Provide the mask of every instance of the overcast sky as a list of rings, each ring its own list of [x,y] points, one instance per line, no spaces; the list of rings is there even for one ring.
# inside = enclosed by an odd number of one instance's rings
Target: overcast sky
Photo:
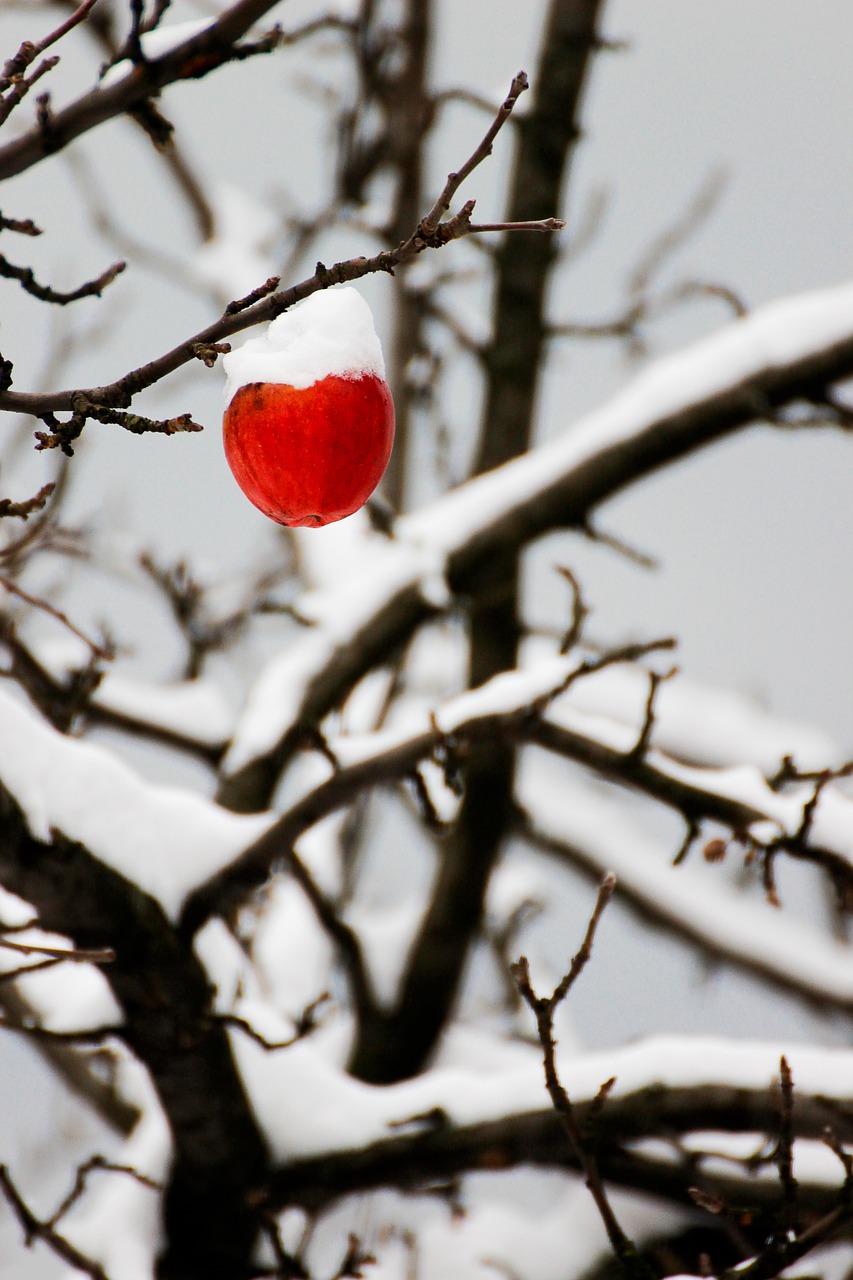
[[[605,30],[629,48],[596,59],[584,110],[585,137],[575,160],[568,213],[572,233],[596,191],[609,196],[597,240],[555,283],[551,308],[558,319],[605,319],[620,308],[631,269],[655,235],[685,209],[712,172],[726,173],[717,209],[668,267],[662,282],[701,278],[733,286],[749,305],[846,278],[853,268],[849,209],[853,206],[853,89],[848,66],[853,16],[848,0],[691,3],[687,0],[614,0],[606,7]],[[751,691],[782,713],[815,720],[853,750],[850,638],[853,634],[851,440],[827,431],[787,436],[761,427],[674,468],[610,504],[600,522],[661,560],[663,568],[652,574],[570,537],[558,553],[581,568],[598,636],[675,631],[682,638],[681,663],[691,675]],[[105,512],[158,547],[163,556],[199,555],[220,566],[237,565],[270,544],[271,530],[236,490],[221,459],[221,373],[199,369],[173,377],[146,400],[150,412],[169,415],[189,409],[208,428],[203,436],[137,439],[112,428],[90,426],[73,497],[75,514]],[[227,70],[199,85],[173,86],[163,103],[196,167],[263,200],[310,209],[317,204],[330,154],[319,91],[305,89],[310,77],[334,83],[339,62],[308,60],[302,51]],[[131,269],[113,289],[112,302],[78,304],[81,326],[108,315],[108,332],[89,342],[62,384],[106,381],[209,321],[213,304],[145,271]],[[433,53],[437,85],[469,85],[496,99],[521,65],[532,71],[544,0],[444,0]],[[126,121],[95,130],[81,146],[119,224],[141,239],[163,241],[180,256],[192,246],[187,221],[146,140]],[[41,219],[46,234],[35,248],[44,272],[64,282],[101,269],[116,253],[85,235],[85,218],[65,156],[6,186],[4,210]],[[561,430],[632,376],[624,351],[612,345],[572,345],[555,350],[543,398],[542,431]],[[8,285],[0,298],[0,349],[17,359],[19,387],[38,377],[48,339],[41,308]],[[436,180],[468,152],[484,122],[474,112],[453,108],[433,152]],[[727,319],[724,306],[712,301],[683,311],[653,333],[660,350],[680,345]],[[468,185],[482,215],[498,216],[509,151],[506,136]],[[65,84],[92,77],[99,58],[80,37],[65,55]],[[363,287],[387,333],[387,284],[380,279]],[[13,10],[2,14],[10,45],[33,26]],[[20,473],[22,486],[43,475],[49,462],[42,454]],[[291,0],[280,17],[294,21],[318,6]],[[345,252],[363,251],[351,235]],[[198,12],[174,6],[177,18]]]

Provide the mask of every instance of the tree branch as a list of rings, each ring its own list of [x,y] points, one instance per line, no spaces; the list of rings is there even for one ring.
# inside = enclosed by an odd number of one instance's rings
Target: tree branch
[[[192,950],[182,945],[158,903],[75,843],[55,833],[50,844],[35,839],[29,832],[22,812],[7,790],[0,788],[0,872],[5,886],[36,906],[42,928],[72,937],[80,947],[113,947],[116,960],[103,971],[125,1015],[121,1038],[148,1068],[167,1116],[174,1140],[175,1158],[164,1205],[167,1248],[162,1264],[164,1275],[242,1274],[248,1267],[258,1226],[249,1191],[263,1182],[267,1165],[267,1149],[248,1103],[232,1057],[225,1028],[211,1016],[209,979]]]
[[[777,1176],[758,1177],[748,1167],[702,1171],[688,1152],[674,1145],[665,1156],[636,1144],[659,1139],[668,1144],[689,1133],[774,1134],[778,1129],[778,1103],[772,1087],[773,1067],[769,1064],[766,1085],[751,1088],[704,1077],[699,1061],[706,1049],[701,1041],[693,1045],[696,1058],[692,1085],[670,1080],[665,1060],[679,1042],[668,1039],[612,1050],[596,1058],[591,1070],[583,1059],[564,1064],[560,1071],[571,1092],[577,1121],[583,1133],[595,1116],[596,1157],[602,1178],[609,1184],[636,1189],[685,1205],[693,1203],[690,1192],[699,1178],[732,1203],[775,1209],[782,1203],[783,1195]],[[403,1129],[354,1149],[331,1150],[280,1166],[272,1175],[270,1191],[272,1205],[298,1204],[316,1212],[344,1195],[390,1186],[409,1191],[425,1191],[467,1171],[503,1170],[525,1165],[578,1171],[579,1162],[552,1107],[470,1124],[447,1123]],[[792,1120],[795,1138],[819,1140],[835,1109],[831,1098],[798,1090]],[[799,1182],[801,1209],[830,1208],[837,1203],[838,1187],[804,1177]],[[620,1093],[619,1078],[633,1068],[632,1054],[646,1051],[659,1065],[649,1070],[647,1081]],[[617,1081],[602,1110],[592,1080],[614,1073]],[[850,1115],[838,1116],[844,1142],[853,1140]],[[586,1084],[573,1087],[573,1069]],[[741,1052],[747,1056],[756,1046],[744,1045]]]
[[[239,725],[219,793],[221,802],[238,810],[262,809],[280,771],[297,747],[302,725],[316,725],[369,669],[401,645],[437,608],[421,589],[426,564],[443,563],[450,594],[464,598],[496,555],[523,546],[555,528],[586,525],[598,505],[657,470],[764,417],[775,407],[823,395],[827,387],[853,373],[853,310],[815,345],[804,341],[785,360],[766,357],[764,330],[795,323],[799,302],[791,299],[756,310],[679,354],[657,362],[613,400],[534,453],[480,477],[397,522],[395,545],[363,564],[361,574],[370,609],[352,611],[353,583],[312,596],[311,611],[317,622],[311,636],[292,644],[288,658],[274,660],[256,683],[243,726]],[[267,680],[278,682],[291,661],[300,674],[298,707],[269,742],[269,695],[263,690]],[[244,730],[256,738],[251,709],[255,702],[263,711],[268,746],[254,746],[247,761],[240,744]],[[848,286],[809,297],[802,305],[835,311]],[[708,385],[708,369],[718,368],[722,348],[728,351],[727,370]],[[669,387],[665,400],[650,404],[647,387]],[[340,616],[353,619],[342,636]],[[707,388],[699,395],[685,389],[698,385]],[[387,586],[376,587],[380,571]]]
[[[64,1237],[56,1231],[52,1223],[43,1221],[37,1218],[28,1207],[12,1181],[5,1165],[0,1165],[0,1188],[14,1212],[24,1233],[25,1243],[29,1246],[36,1240],[43,1242],[60,1258],[71,1266],[87,1275],[93,1280],[110,1280],[101,1266],[85,1256]]]
[[[19,174],[97,126],[120,115],[141,107],[170,83],[183,78],[200,78],[231,60],[236,54],[235,43],[274,6],[277,0],[238,0],[212,23],[156,60],[148,60],[128,70],[128,74],[108,85],[96,88],[51,117],[49,137],[40,125],[0,148],[0,181]]]
[[[106,421],[117,421],[132,430],[128,422],[105,410],[127,407],[134,396],[197,357],[200,350],[212,350],[225,339],[254,325],[268,322],[319,290],[381,272],[393,273],[395,268],[412,260],[426,250],[439,248],[451,241],[471,234],[471,216],[475,202],[469,201],[456,215],[425,231],[423,222],[399,247],[383,251],[371,258],[359,257],[336,263],[330,269],[320,262],[311,277],[283,291],[279,291],[237,311],[228,308],[220,319],[160,357],[125,374],[113,383],[94,388],[40,393],[21,393],[9,391],[0,394],[0,409],[40,416],[55,412],[68,411]],[[198,429],[190,422],[177,426],[184,419],[176,419],[167,424],[149,424],[148,420],[138,419],[148,424],[141,429]],[[246,7],[251,0],[243,0],[237,9]],[[2,173],[2,151],[0,151],[0,177]]]
[[[598,658],[560,665],[543,679],[541,693],[533,698],[530,685],[523,676],[518,680],[519,698],[515,707],[504,709],[496,712],[490,704],[491,687],[481,688],[482,707],[473,706],[466,695],[460,701],[468,714],[455,715],[453,702],[432,717],[430,728],[403,738],[389,747],[385,734],[378,735],[379,745],[374,754],[368,748],[354,764],[340,768],[286,811],[258,840],[229,865],[188,896],[181,915],[181,930],[190,937],[212,914],[229,915],[268,878],[276,861],[294,858],[293,845],[313,825],[350,802],[367,788],[409,777],[417,763],[445,751],[452,736],[455,752],[464,746],[505,741],[529,741],[535,725],[552,700],[578,680],[619,662],[635,661],[657,650],[671,648],[674,642],[666,638],[611,651]],[[310,876],[297,860],[292,864],[299,882]],[[309,900],[318,895],[316,889],[308,892]]]
[[[573,1103],[560,1079],[556,1061],[556,1045],[553,1026],[554,1015],[591,957],[594,937],[603,912],[616,887],[616,878],[609,873],[600,884],[596,903],[581,947],[575,955],[567,972],[549,997],[537,997],[531,983],[527,958],[522,956],[510,969],[520,994],[534,1015],[543,1056],[546,1086],[554,1108],[570,1141],[575,1157],[584,1175],[585,1183],[595,1203],[614,1253],[627,1274],[650,1280],[653,1273],[639,1259],[636,1247],[621,1227],[607,1195],[589,1139],[582,1130]],[[600,1091],[595,1101],[604,1096]],[[595,1121],[601,1112],[595,1111]]]

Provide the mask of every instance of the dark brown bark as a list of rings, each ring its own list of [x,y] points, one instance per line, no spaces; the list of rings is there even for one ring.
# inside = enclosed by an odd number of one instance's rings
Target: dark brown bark
[[[39,124],[0,148],[0,181],[25,171],[97,126],[125,113],[144,109],[163,87],[181,78],[199,78],[234,58],[234,44],[274,6],[275,0],[238,0],[213,25],[155,61],[147,63],[108,87],[94,89],[50,117],[49,128]]]
[[[451,591],[462,600],[473,593],[495,558],[508,551],[514,552],[555,529],[586,525],[599,505],[653,473],[799,401],[821,401],[833,385],[853,375],[853,334],[819,351],[807,352],[784,364],[772,364],[744,380],[690,401],[609,445],[604,446],[565,471],[555,471],[553,479],[533,496],[510,502],[448,553],[447,577]],[[354,685],[378,661],[387,660],[434,611],[413,583],[407,583],[389,597],[364,630],[336,648],[328,662],[306,688],[299,723],[313,727],[341,702]],[[223,781],[220,800],[231,808],[230,797],[251,797],[259,809],[269,802],[262,780],[276,776],[297,747],[301,734],[290,730],[274,750],[253,760]]]
[[[316,1211],[340,1196],[388,1185],[411,1190],[440,1186],[466,1171],[500,1171],[523,1165],[577,1170],[577,1162],[555,1110],[542,1109],[469,1126],[454,1126],[438,1115],[431,1127],[424,1118],[412,1122],[412,1127],[357,1150],[340,1150],[281,1167],[271,1177],[271,1195],[276,1204],[299,1203]],[[658,1137],[668,1142],[690,1132],[777,1133],[780,1107],[772,1089],[757,1090],[699,1083],[679,1088],[648,1087],[622,1097],[610,1097],[595,1119],[596,1156],[603,1176],[611,1183],[640,1190],[682,1203],[690,1203],[688,1189],[705,1181],[688,1155],[680,1159],[625,1149],[624,1143]],[[784,1192],[775,1178],[759,1180],[746,1168],[727,1175],[715,1171],[712,1186],[734,1204],[779,1205]],[[833,1123],[842,1142],[851,1138],[850,1119],[822,1098],[796,1094],[793,1124],[796,1136],[820,1139],[827,1123]],[[830,1206],[838,1201],[838,1187],[810,1185],[804,1180],[800,1185],[802,1207]],[[575,1104],[580,1124],[586,1127],[596,1106],[587,1100]]]
[[[497,740],[467,761],[464,801],[454,829],[438,848],[439,868],[429,907],[409,958],[396,1007],[361,1026],[350,1065],[354,1074],[370,1082],[388,1082],[412,1075],[424,1066],[455,1004],[469,951],[481,923],[486,889],[511,816],[514,766],[513,745]],[[493,338],[486,354],[487,377],[482,436],[474,470],[487,471],[526,451],[532,443],[537,391],[544,369],[546,333],[545,291],[557,250],[550,236],[505,237],[497,256]],[[542,50],[534,78],[534,101],[530,113],[517,121],[519,133],[507,215],[508,221],[530,221],[558,210],[573,142],[578,135],[577,117],[591,52],[595,46],[600,0],[552,0],[543,35]],[[500,671],[514,668],[519,634],[519,563],[516,549],[506,548],[481,569],[471,587],[469,684],[475,688]]]
[[[4,885],[36,906],[41,926],[67,936],[83,948],[110,947],[116,959],[103,970],[126,1017],[122,1037],[148,1069],[170,1122],[176,1157],[165,1198],[166,1246],[159,1273],[168,1280],[231,1280],[247,1273],[258,1224],[250,1200],[252,1191],[264,1182],[268,1154],[237,1075],[225,1028],[211,1016],[211,992],[207,977],[191,949],[181,942],[157,902],[75,843],[56,832],[48,845],[32,837],[22,813],[11,795],[0,787],[0,865]]]
[[[423,205],[423,153],[431,121],[432,105],[428,92],[427,78],[432,19],[432,0],[407,0],[405,18],[401,33],[407,52],[405,67],[393,83],[387,126],[397,186],[388,242],[392,247],[405,240],[421,216]],[[395,510],[400,510],[404,504],[414,397],[406,374],[410,361],[422,348],[423,311],[418,303],[404,287],[407,268],[403,267],[398,277],[399,285],[393,292],[393,316],[388,374],[394,396],[396,415],[396,443],[383,482],[383,492]]]

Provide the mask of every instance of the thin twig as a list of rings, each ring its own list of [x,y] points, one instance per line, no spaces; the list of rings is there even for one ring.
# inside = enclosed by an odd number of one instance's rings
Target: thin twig
[[[42,598],[31,595],[5,575],[0,574],[0,586],[25,603],[46,613],[66,627],[69,631],[86,644],[94,656],[104,661],[110,661],[113,656],[112,650],[107,646],[97,644],[74,624],[63,612]]]
[[[290,1047],[299,1042],[305,1035],[298,1030],[291,1036],[284,1040],[278,1041],[270,1041],[247,1020],[237,1015],[229,1013],[216,1013],[215,1021],[227,1027],[240,1031],[266,1051],[275,1051]]]
[[[0,1016],[0,1029],[10,1030],[33,1038],[53,1042],[60,1042],[79,1046],[100,1045],[106,1040],[112,1038],[123,1038],[126,1029],[120,1025],[113,1025],[90,1029],[67,1031],[54,1030],[40,1025],[14,1022],[5,1016]]]
[[[32,497],[18,503],[8,498],[0,500],[0,518],[16,517],[26,521],[31,514],[43,510],[56,487],[55,482],[48,482]]]
[[[674,666],[663,674],[653,670],[648,671],[649,683],[649,689],[645,706],[643,723],[636,742],[627,755],[628,760],[641,761],[649,748],[654,725],[655,702],[660,685],[678,674],[678,668]]]
[[[118,277],[126,268],[126,261],[120,261],[113,264],[97,277],[70,291],[59,291],[39,283],[30,267],[18,267],[0,254],[0,277],[18,281],[27,293],[41,301],[63,306],[87,297],[100,297],[104,289]]]
[[[5,937],[0,937],[0,948],[17,952],[23,954],[34,954],[44,956],[59,961],[74,961],[82,963],[107,964],[115,961],[115,951],[111,948],[85,949],[54,948],[38,944],[17,942]]]
[[[21,965],[13,969],[3,971],[0,975],[0,984],[6,984],[12,982],[16,982],[20,979],[37,972],[55,967],[62,962],[55,958],[49,958],[30,964]]]
[[[102,421],[117,421],[107,410],[130,405],[133,396],[198,357],[199,350],[208,350],[233,334],[260,323],[266,323],[319,290],[381,272],[390,273],[428,249],[435,249],[481,230],[559,230],[562,224],[558,218],[535,223],[471,224],[474,203],[471,199],[454,215],[441,222],[441,216],[464,178],[491,153],[493,139],[510,113],[520,92],[527,86],[522,72],[514,81],[509,95],[477,149],[459,171],[450,175],[437,202],[408,239],[392,250],[383,250],[371,258],[360,257],[338,262],[330,268],[319,262],[313,276],[288,289],[271,294],[233,315],[227,311],[220,319],[160,357],[125,374],[115,382],[97,388],[40,393],[0,393],[0,408],[42,417],[53,412],[75,411]],[[151,424],[145,419],[134,419],[136,428],[123,418],[119,424],[133,430],[197,430],[187,416],[161,424]],[[44,448],[62,444],[62,424],[55,424],[53,434],[42,441]],[[72,423],[77,435],[82,427],[82,421]]]
[[[56,1232],[51,1224],[37,1218],[28,1207],[13,1182],[5,1165],[0,1165],[0,1186],[16,1216],[24,1233],[25,1243],[29,1246],[36,1240],[43,1241],[59,1258],[95,1280],[109,1280],[107,1274],[100,1265],[85,1256],[63,1236]]]
[[[513,79],[508,95],[498,110],[490,127],[476,149],[460,169],[449,174],[444,187],[433,207],[420,224],[421,233],[428,237],[435,232],[445,213],[449,210],[452,199],[467,176],[491,154],[495,137],[509,118],[519,97],[528,87],[528,79],[525,71],[520,71]]]
[[[780,1129],[776,1152],[776,1161],[780,1182],[783,1189],[785,1214],[790,1217],[797,1199],[798,1185],[793,1170],[794,1148],[793,1110],[794,1094],[792,1072],[784,1054],[780,1060],[780,1087],[781,1095],[780,1118]],[[785,1227],[791,1225],[786,1222]]]
[[[567,223],[558,217],[548,217],[540,220],[534,220],[480,224],[471,223],[468,229],[470,233],[517,231],[553,232],[565,229]]]
[[[131,1166],[113,1163],[101,1155],[94,1155],[77,1169],[74,1184],[68,1194],[45,1225],[51,1229],[55,1228],[58,1222],[65,1216],[84,1193],[91,1173],[97,1171],[118,1173],[130,1177],[146,1188],[159,1193],[163,1190],[161,1184]]]
[[[579,643],[589,611],[584,599],[578,579],[572,570],[563,565],[556,565],[555,569],[565,580],[568,584],[572,593],[572,615],[569,627],[562,640],[560,647],[560,654],[567,654]]]
[[[40,54],[64,37],[68,32],[85,20],[97,0],[85,0],[61,23],[38,42],[25,42],[15,56],[6,63],[0,76],[0,89],[6,81],[25,70]]]
[[[591,957],[594,936],[602,915],[616,887],[616,878],[609,872],[600,885],[597,898],[582,945],[571,961],[570,967],[549,998],[537,996],[531,984],[527,959],[523,956],[510,968],[521,996],[534,1015],[542,1051],[546,1085],[553,1105],[569,1138],[576,1157],[584,1173],[585,1182],[593,1198],[613,1249],[627,1274],[642,1280],[649,1280],[653,1273],[640,1258],[634,1244],[622,1229],[609,1202],[596,1162],[582,1131],[569,1096],[560,1080],[556,1064],[556,1047],[553,1025],[555,1011],[564,999]]]

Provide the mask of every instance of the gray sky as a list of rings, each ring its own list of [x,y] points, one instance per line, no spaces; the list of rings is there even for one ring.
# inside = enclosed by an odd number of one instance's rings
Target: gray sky
[[[608,201],[597,240],[556,282],[551,305],[556,318],[604,319],[620,308],[629,272],[652,239],[688,204],[711,172],[725,169],[728,181],[714,213],[668,266],[661,283],[698,278],[729,284],[750,304],[845,278],[853,268],[849,213],[853,203],[853,97],[848,62],[853,15],[847,0],[691,3],[681,0],[612,0],[606,11],[606,31],[631,47],[597,59],[584,111],[586,137],[576,156],[569,212],[571,233],[594,192],[606,188]],[[691,675],[744,688],[785,714],[813,719],[853,749],[849,648],[853,627],[850,440],[826,431],[783,436],[762,427],[669,470],[603,510],[600,523],[661,559],[663,569],[651,574],[571,537],[558,550],[581,570],[598,636],[673,631],[682,638],[681,663]],[[221,374],[199,368],[173,377],[146,399],[149,412],[168,415],[188,409],[208,427],[204,436],[135,439],[115,429],[92,426],[75,475],[74,513],[105,513],[159,548],[163,556],[197,555],[222,568],[257,557],[274,536],[263,518],[245,504],[223,464],[219,436]],[[318,94],[305,92],[319,65],[301,53],[255,61],[249,95],[239,66],[198,85],[174,86],[163,103],[198,168],[261,197],[311,207],[330,151]],[[62,384],[103,381],[152,356],[211,319],[212,307],[163,278],[134,269],[113,289],[113,304],[79,303],[78,324],[110,314],[109,328],[62,376]],[[496,98],[520,65],[532,69],[543,1],[469,0],[464,6],[445,1],[435,48],[435,77],[441,85],[466,84]],[[180,256],[193,243],[182,210],[140,132],[122,121],[92,133],[82,146],[120,224],[142,239],[163,238]],[[46,234],[37,246],[38,264],[60,281],[101,269],[115,252],[91,241],[64,156],[8,185],[3,209],[42,220]],[[561,430],[632,376],[623,351],[612,344],[572,344],[555,350],[543,398],[542,431]],[[41,308],[7,285],[0,300],[0,348],[18,357],[19,387],[37,377],[48,341]],[[434,151],[435,180],[467,154],[483,123],[476,113],[453,107]],[[659,350],[678,346],[725,320],[725,308],[711,301],[682,310],[652,332]],[[498,215],[509,152],[506,137],[468,183],[481,214]],[[66,84],[98,64],[80,40],[65,56]],[[42,455],[5,479],[22,487],[42,478],[48,462]],[[377,280],[364,289],[387,331],[386,286]],[[31,29],[18,13],[1,15],[10,43]],[[294,21],[313,6],[293,0],[281,12]],[[22,351],[21,326],[34,327],[30,354]],[[350,235],[341,251],[361,252],[365,245]],[[471,418],[463,387],[457,417]],[[334,58],[318,68],[334,81]],[[105,612],[93,588],[91,611]]]

